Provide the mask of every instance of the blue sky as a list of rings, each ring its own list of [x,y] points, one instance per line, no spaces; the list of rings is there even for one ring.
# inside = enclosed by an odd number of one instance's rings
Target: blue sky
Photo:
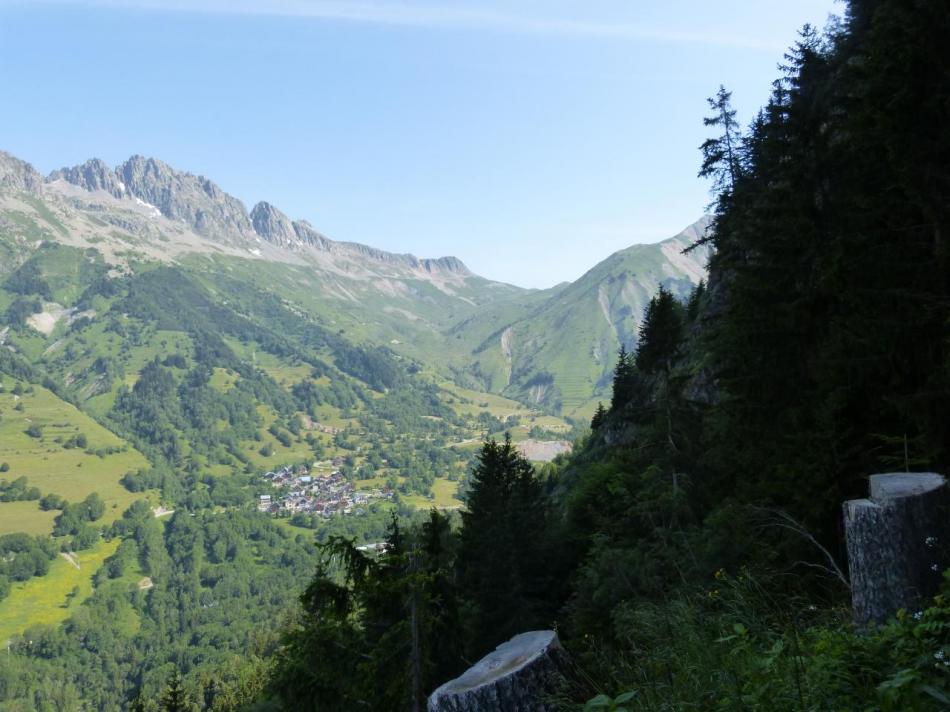
[[[423,256],[457,255],[479,274],[525,286],[544,287],[575,278],[615,250],[668,237],[699,217],[709,200],[707,184],[696,178],[707,98],[722,83],[731,89],[744,123],[765,100],[784,50],[806,21],[823,27],[830,13],[844,11],[834,0],[734,0],[726,4],[697,0],[508,0],[457,1],[261,0],[0,0],[0,77],[3,81],[0,148],[32,162],[42,173],[96,156],[114,165],[135,153],[161,158],[177,168],[206,175],[250,206],[267,199],[295,218],[305,218],[330,237]]]

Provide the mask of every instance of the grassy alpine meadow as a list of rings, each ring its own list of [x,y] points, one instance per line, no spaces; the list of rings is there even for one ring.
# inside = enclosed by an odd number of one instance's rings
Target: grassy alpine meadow
[[[517,417],[522,428],[526,431],[535,426],[552,431],[570,432],[571,427],[564,419],[554,415],[545,414],[538,410],[532,409],[522,403],[500,395],[468,389],[448,382],[442,382],[439,387],[456,398],[451,407],[459,414],[476,417],[481,413],[486,412],[497,418],[503,420],[511,416]],[[517,428],[512,428],[513,438]]]
[[[209,384],[210,386],[223,393],[230,391],[234,386],[237,379],[237,375],[229,369],[215,367],[213,371]]]
[[[462,503],[458,496],[459,482],[442,477],[437,477],[432,484],[432,498],[420,494],[402,495],[401,501],[416,508],[425,510],[434,507],[441,509],[455,509],[461,507]],[[390,475],[387,473],[368,479],[355,480],[354,484],[357,491],[365,491],[385,487]],[[398,486],[404,482],[405,478],[392,473]]]
[[[139,496],[129,492],[118,482],[124,473],[149,466],[145,457],[120,438],[45,388],[4,377],[0,403],[0,466],[8,465],[0,477],[9,481],[26,476],[29,487],[37,487],[43,495],[53,492],[71,502],[79,502],[92,492],[98,492],[107,505],[103,523],[109,523],[120,515]],[[54,512],[40,512],[36,502],[0,502],[0,534],[21,531],[37,534],[50,534]]]
[[[72,554],[75,564],[61,555],[51,562],[49,571],[45,576],[32,578],[24,582],[13,584],[9,596],[0,602],[0,644],[33,625],[55,625],[67,619],[93,591],[92,578],[105,559],[112,555],[119,546],[119,538],[108,542],[101,541],[90,549]],[[78,592],[73,596],[73,591],[78,588]]]
[[[53,521],[58,511],[44,511],[40,509],[37,501],[0,502],[0,535],[17,532],[21,532],[33,535],[49,535],[53,528]]]
[[[532,411],[523,404],[500,395],[473,390],[458,386],[450,382],[444,382],[439,384],[442,389],[454,395],[458,400],[453,406],[457,413],[476,416],[482,412],[487,412],[496,417],[503,418],[513,415],[525,417],[531,415]]]
[[[456,509],[461,507],[462,503],[458,496],[459,482],[443,478],[436,478],[432,485],[432,499],[419,495],[409,495],[402,498],[403,502],[420,509],[425,509],[433,506],[440,509]]]
[[[307,442],[288,433],[290,437],[290,446],[288,447],[279,442],[267,429],[278,419],[278,415],[273,408],[259,403],[257,409],[263,420],[263,425],[260,441],[248,441],[244,446],[244,451],[253,466],[261,471],[284,464],[291,463],[307,462],[313,460],[313,451]]]
[[[254,342],[244,341],[229,337],[224,339],[225,343],[230,347],[239,358],[248,362],[268,375],[288,391],[295,384],[310,378],[313,368],[305,363],[289,363],[266,351]]]

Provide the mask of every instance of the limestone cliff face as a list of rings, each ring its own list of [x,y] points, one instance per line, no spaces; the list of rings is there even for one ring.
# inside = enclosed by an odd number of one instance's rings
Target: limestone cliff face
[[[157,208],[165,217],[184,222],[198,234],[226,244],[239,244],[256,242],[257,237],[244,205],[240,200],[228,194],[207,178],[177,171],[158,159],[133,156],[116,169],[117,176],[131,195]]]
[[[0,150],[0,190],[7,190],[22,191],[38,195],[42,193],[43,185],[43,178],[30,164]]]
[[[472,274],[461,260],[453,256],[447,256],[445,257],[430,259],[425,259],[421,260],[421,266],[425,271],[430,272],[441,271],[458,275],[467,276]]]
[[[252,210],[250,216],[254,230],[263,239],[279,247],[291,249],[300,245],[301,243],[293,224],[285,214],[269,203],[263,201],[256,204]]]
[[[256,204],[249,214],[254,230],[261,239],[279,248],[298,251],[308,247],[350,261],[368,265],[375,264],[380,266],[419,271],[436,276],[468,277],[472,274],[458,258],[452,256],[432,259],[418,258],[410,254],[396,254],[357,243],[331,241],[305,221],[293,221],[284,213],[270,203],[262,201]]]
[[[419,258],[411,254],[402,254],[392,253],[358,243],[344,242],[331,242],[328,247],[332,253],[371,261],[390,266],[404,268],[434,274],[454,275],[464,277],[473,275],[459,258],[451,256],[439,258]]]
[[[288,216],[270,203],[262,201],[255,205],[251,212],[251,218],[254,229],[262,239],[274,245],[285,249],[298,250],[307,245],[321,251],[329,251],[335,243],[316,230],[310,223],[304,220],[296,221],[291,221]]]
[[[293,221],[293,228],[298,239],[304,244],[309,245],[320,250],[328,250],[332,241],[316,230],[307,220]]]
[[[332,241],[304,220],[293,221],[277,207],[266,201],[258,202],[248,214],[242,202],[205,177],[177,170],[160,160],[136,155],[112,170],[103,160],[93,158],[79,165],[55,170],[45,179],[47,184],[57,184],[61,181],[91,193],[105,193],[120,201],[134,201],[140,214],[129,212],[124,203],[107,204],[93,199],[83,200],[74,191],[69,198],[83,209],[96,209],[97,219],[144,237],[150,235],[150,226],[140,218],[162,216],[215,243],[259,255],[264,243],[278,249],[267,253],[269,258],[297,260],[312,256],[330,260],[338,271],[371,274],[382,268],[384,275],[391,276],[391,270],[414,273],[423,278],[451,281],[463,280],[474,276],[457,257],[422,259],[410,254],[396,254],[357,243]],[[30,165],[0,151],[0,187],[38,193],[42,191],[45,181]]]
[[[51,173],[47,178],[48,182],[63,180],[91,192],[101,190],[118,198],[124,197],[126,193],[125,187],[118,178],[115,171],[102,160],[93,158],[80,165],[71,167],[64,167]]]

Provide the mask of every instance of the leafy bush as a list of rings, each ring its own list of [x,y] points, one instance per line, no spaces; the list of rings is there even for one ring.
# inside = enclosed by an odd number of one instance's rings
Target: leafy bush
[[[93,492],[78,504],[64,504],[62,513],[55,518],[53,532],[54,536],[63,536],[68,535],[81,536],[81,541],[88,541],[91,535],[82,533],[85,523],[94,521],[102,517],[105,512],[105,503],[97,493]]]
[[[39,500],[41,496],[41,492],[37,487],[28,487],[28,481],[26,477],[20,477],[10,482],[0,479],[0,501],[6,502],[21,501],[32,501]]]
[[[80,433],[73,436],[63,443],[63,447],[66,449],[70,449],[74,448],[85,449],[88,445],[88,440],[86,434]]]
[[[41,498],[39,502],[40,509],[44,511],[57,510],[63,509],[67,503],[61,496],[53,493],[49,493]]]

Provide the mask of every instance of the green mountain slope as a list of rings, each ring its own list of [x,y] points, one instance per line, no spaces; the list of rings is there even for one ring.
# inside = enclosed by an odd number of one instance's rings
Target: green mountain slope
[[[470,346],[473,360],[471,370],[484,387],[555,412],[589,417],[599,398],[605,398],[617,351],[622,344],[629,349],[635,344],[643,309],[661,284],[682,298],[704,277],[708,250],[702,246],[683,255],[684,250],[701,238],[709,220],[703,218],[674,237],[657,244],[636,245],[611,255],[575,282],[519,297],[506,304],[490,308],[451,328],[448,332]]]

